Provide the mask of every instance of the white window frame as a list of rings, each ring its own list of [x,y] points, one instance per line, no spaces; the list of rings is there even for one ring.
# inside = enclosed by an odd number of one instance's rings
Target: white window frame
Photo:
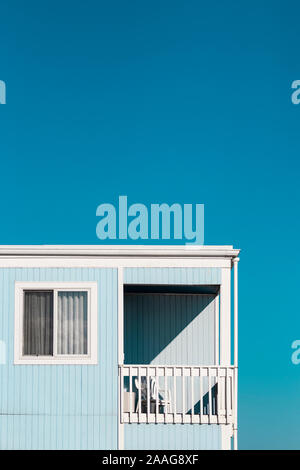
[[[97,282],[38,282],[15,282],[15,332],[14,355],[14,364],[35,365],[33,364],[52,365],[64,364],[69,365],[98,364],[98,313]],[[56,353],[57,341],[57,294],[60,291],[83,291],[87,292],[88,306],[88,355],[59,355]],[[24,306],[24,291],[29,290],[53,290],[53,351],[53,356],[23,356],[23,328]]]

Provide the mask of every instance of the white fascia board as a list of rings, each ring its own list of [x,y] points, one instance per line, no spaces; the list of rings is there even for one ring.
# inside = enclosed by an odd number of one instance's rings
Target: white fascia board
[[[178,267],[183,268],[227,268],[231,269],[232,261],[230,258],[194,257],[149,257],[145,258],[139,257],[100,257],[52,256],[21,256],[0,256],[0,268],[90,268],[125,268],[129,267],[138,268],[138,267],[145,268],[174,268]]]
[[[220,258],[233,259],[239,255],[240,250],[235,249],[231,246],[207,246],[185,245],[90,245],[0,245],[0,258],[27,257],[66,257],[121,258],[125,257],[134,258],[170,258]]]

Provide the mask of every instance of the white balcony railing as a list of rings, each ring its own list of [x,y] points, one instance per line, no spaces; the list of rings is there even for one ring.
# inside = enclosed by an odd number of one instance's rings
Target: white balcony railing
[[[229,424],[234,422],[235,399],[234,394],[234,382],[236,374],[235,366],[192,366],[158,365],[124,365],[119,367],[120,384],[121,423],[184,423],[207,424]]]

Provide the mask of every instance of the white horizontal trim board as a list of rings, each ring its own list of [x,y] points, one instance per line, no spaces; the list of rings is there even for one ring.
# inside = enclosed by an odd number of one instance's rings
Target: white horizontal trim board
[[[82,282],[80,281],[68,282],[36,281],[27,282],[15,281],[15,331],[14,354],[14,364],[21,365],[36,365],[40,364],[47,365],[56,365],[61,364],[72,365],[97,364],[98,336],[98,330],[97,326],[98,320],[98,303],[97,298],[98,282]],[[66,291],[88,291],[88,355],[59,355],[55,353],[55,346],[53,356],[23,356],[22,352],[23,348],[23,321],[24,309],[23,294],[25,290],[43,290]],[[54,301],[54,333],[54,346],[56,343],[56,306]],[[56,293],[53,300],[57,300]]]
[[[140,370],[141,374],[147,374],[147,370],[149,370],[149,374],[153,375],[157,372],[157,376],[171,376],[175,375],[178,376],[182,375],[187,376],[199,376],[200,370],[198,369],[202,369],[201,376],[207,376],[209,373],[212,377],[218,375],[225,376],[228,370],[234,370],[236,366],[232,365],[228,366],[218,365],[202,365],[202,364],[198,366],[190,365],[156,364],[128,364],[120,366],[124,369],[124,375],[128,375],[130,368],[135,375]]]
[[[53,267],[57,268],[64,267],[88,267],[93,268],[110,267],[208,267],[231,268],[233,259],[238,256],[240,250],[235,250],[230,246],[211,246],[159,245],[155,246],[129,245],[50,245],[0,245],[0,267]]]
[[[170,258],[118,258],[114,257],[110,258],[101,258],[93,257],[89,258],[81,257],[49,257],[45,256],[31,257],[26,256],[4,257],[0,255],[0,268],[32,268],[37,267],[62,268],[66,267],[83,268],[107,268],[130,267],[159,267],[166,268],[183,267],[187,268],[197,267],[210,268],[214,267],[221,268],[231,268],[231,259],[219,258]]]
[[[0,256],[79,256],[99,256],[120,257],[124,256],[151,257],[162,256],[199,257],[226,257],[233,258],[239,255],[239,250],[235,250],[231,245],[227,246],[210,246],[188,245],[0,245]]]

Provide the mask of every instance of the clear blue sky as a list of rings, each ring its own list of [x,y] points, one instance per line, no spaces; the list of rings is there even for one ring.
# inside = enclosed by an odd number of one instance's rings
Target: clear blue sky
[[[114,202],[120,194],[128,195],[129,202],[156,203],[205,203],[205,244],[231,244],[242,249],[240,268],[240,448],[300,448],[299,422],[300,418],[300,367],[291,363],[291,342],[300,338],[300,318],[297,297],[299,290],[299,239],[300,107],[291,103],[291,82],[300,78],[299,43],[300,4],[295,1],[149,1],[10,1],[1,4],[0,31],[0,79],[7,83],[7,105],[0,105],[1,199],[1,244],[97,244],[95,207],[104,202]]]

